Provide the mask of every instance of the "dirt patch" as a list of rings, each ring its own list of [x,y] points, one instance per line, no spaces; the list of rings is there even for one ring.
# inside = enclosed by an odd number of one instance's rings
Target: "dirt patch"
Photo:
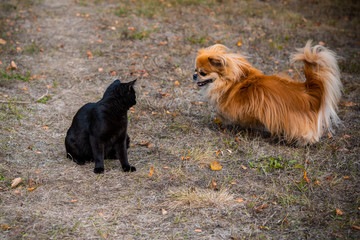
[[[0,237],[7,239],[84,239],[95,238],[124,239],[268,239],[276,238],[353,239],[360,238],[359,226],[360,118],[360,52],[359,5],[354,1],[235,1],[205,0],[102,1],[6,0],[0,6],[0,62]],[[194,59],[198,49],[216,43],[221,43],[247,56],[253,65],[268,74],[284,71],[291,75],[298,70],[289,64],[290,54],[305,44],[308,39],[324,44],[340,56],[339,63],[345,88],[339,112],[343,125],[338,128],[334,136],[325,136],[315,146],[299,148],[287,145],[259,130],[241,129],[237,127],[225,128],[214,122],[216,116],[212,108],[203,100],[191,78],[194,68]],[[122,173],[119,161],[106,161],[104,175],[93,175],[93,164],[79,166],[65,158],[64,137],[74,114],[83,104],[99,100],[107,86],[116,78],[126,82],[137,78],[137,104],[129,113],[129,134],[132,140],[128,160],[139,170],[134,173]],[[216,159],[222,166],[221,171],[211,171],[210,163]],[[23,181],[15,188],[11,190],[11,180],[20,176]],[[11,60],[16,63],[17,69],[9,70]],[[152,166],[154,171],[150,178],[149,173]]]

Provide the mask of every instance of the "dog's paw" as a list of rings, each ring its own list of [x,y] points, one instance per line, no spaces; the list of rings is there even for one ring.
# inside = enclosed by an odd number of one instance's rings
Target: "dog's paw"
[[[96,168],[94,168],[94,173],[99,174],[103,173],[104,172],[104,168],[100,167]]]
[[[137,169],[133,166],[129,166],[131,165],[124,167],[123,166],[123,171],[126,172],[135,172],[136,170]]]

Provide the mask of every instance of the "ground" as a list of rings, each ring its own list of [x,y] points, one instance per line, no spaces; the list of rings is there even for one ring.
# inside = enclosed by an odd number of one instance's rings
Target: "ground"
[[[360,233],[360,28],[360,7],[357,1],[343,0],[324,1],[308,0],[303,1],[161,0],[112,0],[108,1],[100,0],[2,0],[0,7],[0,239],[276,239],[360,239]],[[198,88],[191,79],[197,50],[215,43],[221,43],[248,57],[249,62],[267,74],[285,72],[291,75],[301,71],[301,66],[290,66],[290,54],[304,45],[310,38],[316,44],[323,44],[338,54],[344,91],[339,108],[339,116],[344,123],[336,129],[335,134],[323,136],[320,142],[311,146],[297,147],[273,138],[263,131],[222,126],[216,119],[215,110],[203,100]],[[109,84],[117,78],[125,82],[137,78],[137,105],[129,111],[129,134],[132,142],[128,152],[130,163],[138,168],[136,173],[123,173],[119,161],[105,160],[105,174],[97,175],[93,173],[93,162],[80,167],[65,157],[64,139],[74,114],[85,103],[98,101]],[[212,171],[209,164],[214,161],[220,163],[222,170]],[[23,181],[11,189],[12,181],[20,177]]]

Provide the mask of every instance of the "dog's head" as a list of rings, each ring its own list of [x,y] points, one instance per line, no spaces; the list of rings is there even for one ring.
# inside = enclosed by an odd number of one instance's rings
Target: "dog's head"
[[[212,46],[204,49],[199,50],[198,55],[195,62],[195,71],[193,75],[193,80],[197,81],[197,86],[202,87],[208,85],[216,81],[231,81],[236,82],[241,80],[246,75],[249,70],[250,64],[239,54],[230,53],[228,48],[220,44],[216,44]]]

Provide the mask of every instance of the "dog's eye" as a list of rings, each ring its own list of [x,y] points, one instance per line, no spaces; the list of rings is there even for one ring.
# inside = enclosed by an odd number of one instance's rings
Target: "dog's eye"
[[[198,73],[202,76],[206,76],[207,74],[205,72],[201,71]]]

